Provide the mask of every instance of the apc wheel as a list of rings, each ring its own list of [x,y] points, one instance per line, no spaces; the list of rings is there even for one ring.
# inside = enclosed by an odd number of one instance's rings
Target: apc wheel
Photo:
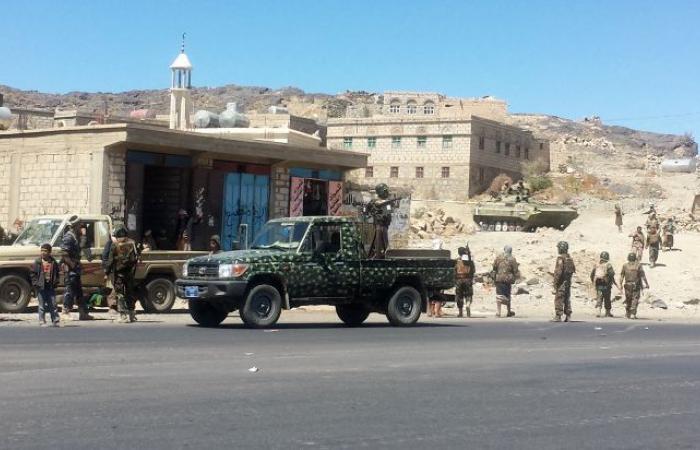
[[[250,290],[240,311],[240,317],[246,326],[254,328],[262,328],[274,325],[277,321],[281,313],[282,301],[280,292],[275,287],[261,283]]]
[[[191,316],[200,326],[207,327],[218,327],[228,315],[227,311],[223,310],[212,304],[205,302],[193,300],[188,301],[188,308]]]
[[[353,327],[361,325],[368,317],[370,313],[368,309],[363,304],[344,304],[342,305],[336,305],[336,311],[338,316],[348,327]]]
[[[145,286],[141,301],[142,306],[147,313],[164,313],[169,312],[172,308],[176,299],[175,286],[173,282],[169,278],[159,277],[149,281]]]
[[[23,312],[26,308],[31,298],[31,287],[28,281],[21,276],[12,274],[0,278],[0,312],[17,313]]]
[[[390,323],[395,326],[406,326],[414,324],[420,316],[421,312],[421,294],[414,288],[410,286],[403,286],[396,290],[389,301],[387,307],[387,317]]]

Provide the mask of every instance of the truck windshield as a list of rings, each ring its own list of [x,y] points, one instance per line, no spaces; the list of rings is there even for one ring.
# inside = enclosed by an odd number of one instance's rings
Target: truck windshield
[[[58,219],[36,219],[29,222],[15,241],[13,245],[20,246],[39,246],[45,243],[53,243],[52,240],[57,231],[61,225],[62,220]]]
[[[277,249],[286,251],[295,250],[299,247],[309,225],[308,222],[268,222],[257,235],[251,246],[252,249]]]

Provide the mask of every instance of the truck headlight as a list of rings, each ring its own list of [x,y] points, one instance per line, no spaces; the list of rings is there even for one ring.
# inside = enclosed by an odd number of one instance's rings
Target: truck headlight
[[[183,277],[187,277],[188,275],[188,262],[185,262],[182,266],[182,275]]]
[[[219,278],[224,278],[241,277],[246,271],[249,265],[239,263],[235,263],[231,264],[219,264]]]

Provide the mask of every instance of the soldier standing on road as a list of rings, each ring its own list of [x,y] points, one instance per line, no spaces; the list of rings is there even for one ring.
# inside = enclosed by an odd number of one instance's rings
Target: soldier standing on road
[[[117,296],[117,303],[120,316],[119,323],[136,322],[135,309],[135,299],[133,294],[134,274],[138,258],[135,242],[127,237],[127,232],[124,227],[120,227],[114,231],[116,241],[111,248],[108,259],[107,275],[112,277],[112,283]]]
[[[621,234],[622,231],[623,221],[623,213],[619,204],[615,204],[615,224],[618,228],[618,230]]]
[[[632,237],[632,252],[634,252],[638,261],[642,261],[643,252],[645,245],[645,237],[642,231],[642,227],[638,226],[635,232],[629,235],[629,237]]]
[[[470,308],[473,296],[473,283],[475,270],[475,266],[468,246],[466,247],[461,247],[457,250],[459,256],[455,264],[456,280],[455,296],[459,313],[457,317],[463,317],[463,309],[466,304],[466,313],[467,317],[471,317],[471,312]]]
[[[671,250],[673,249],[674,241],[675,226],[672,218],[668,218],[666,223],[663,227],[663,247],[666,249]]]
[[[655,212],[651,212],[646,222],[646,226],[647,232],[650,232],[652,228],[654,228],[658,230],[660,229],[660,224]]]
[[[519,273],[517,260],[512,255],[512,247],[505,245],[503,254],[499,255],[495,260],[493,264],[493,269],[492,276],[494,280],[496,288],[496,298],[497,310],[496,317],[501,317],[501,306],[506,304],[507,310],[507,317],[511,317],[515,316],[515,312],[511,308],[511,291],[512,285],[518,277]]]
[[[636,319],[637,309],[641,293],[643,283],[646,289],[649,289],[649,285],[640,262],[636,260],[636,254],[631,252],[628,256],[628,262],[623,265],[620,276],[620,283],[624,286],[626,313],[626,318]]]
[[[604,317],[613,317],[611,310],[611,293],[613,284],[619,288],[615,280],[615,273],[613,268],[609,261],[609,255],[607,251],[600,254],[600,261],[593,269],[590,275],[591,282],[594,284],[596,291],[596,307],[598,312],[596,317],[603,317],[602,312],[603,304],[605,307],[605,313]]]
[[[91,320],[94,318],[88,314],[87,306],[84,301],[81,280],[82,267],[80,262],[81,252],[79,242],[74,231],[79,228],[79,221],[77,216],[72,216],[69,220],[61,244],[61,249],[64,253],[61,260],[63,268],[65,289],[63,303],[63,314],[64,320],[71,320],[70,312],[75,303],[77,304],[79,312],[79,320]]]
[[[658,228],[652,227],[649,231],[647,237],[646,243],[649,250],[649,259],[651,267],[654,268],[658,259],[659,251],[661,243],[661,238],[658,231]]]
[[[562,314],[566,315],[565,316],[564,322],[570,321],[572,312],[570,299],[571,279],[576,270],[574,262],[568,253],[568,243],[564,241],[560,241],[557,245],[558,255],[555,267],[553,283],[555,297],[554,301],[555,305],[555,315],[553,320],[560,323]]]

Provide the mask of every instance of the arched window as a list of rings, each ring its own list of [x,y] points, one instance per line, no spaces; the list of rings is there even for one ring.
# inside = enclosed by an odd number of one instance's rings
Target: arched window
[[[425,115],[433,115],[435,111],[435,106],[433,102],[431,101],[426,101],[423,107],[423,111]]]
[[[393,114],[398,114],[400,111],[400,101],[397,99],[392,99],[390,103],[389,112]]]
[[[407,114],[416,114],[417,110],[417,105],[415,101],[413,100],[409,100],[407,103],[406,110]]]

